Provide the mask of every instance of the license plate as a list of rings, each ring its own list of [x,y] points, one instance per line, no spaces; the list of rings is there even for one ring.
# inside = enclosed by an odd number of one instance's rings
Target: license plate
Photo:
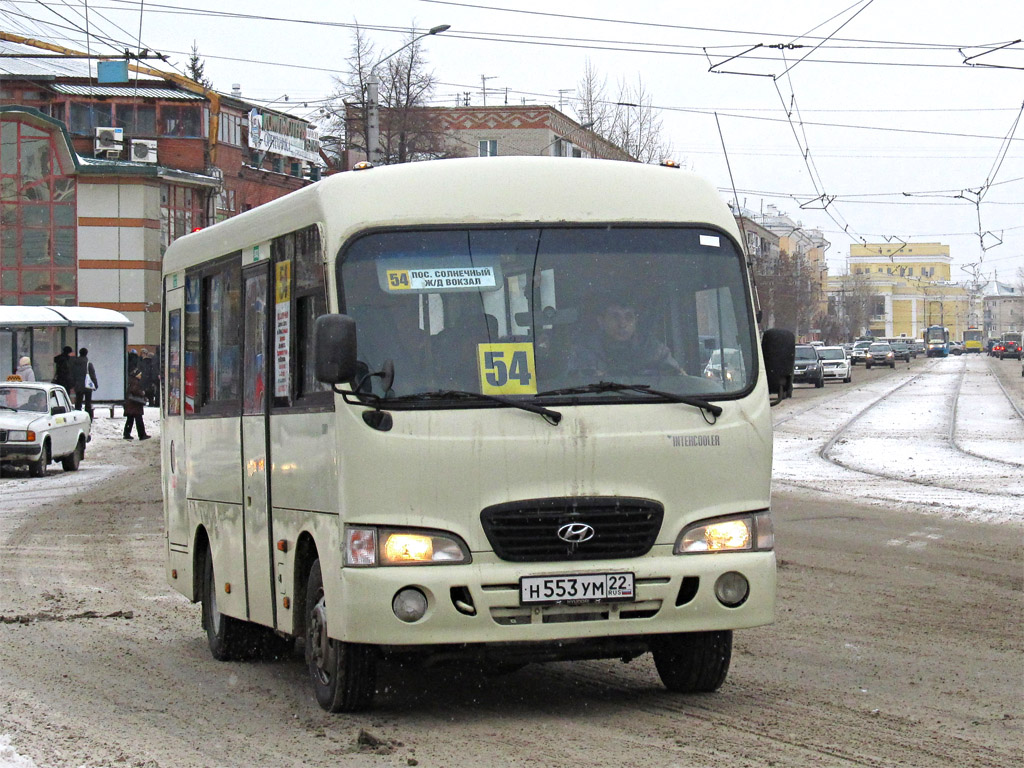
[[[520,600],[522,604],[586,603],[595,602],[629,601],[635,600],[633,573],[598,573],[590,574],[526,577],[520,578]]]

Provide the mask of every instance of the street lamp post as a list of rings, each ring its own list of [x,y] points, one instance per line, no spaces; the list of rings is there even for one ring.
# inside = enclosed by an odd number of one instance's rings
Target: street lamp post
[[[371,164],[376,165],[380,163],[379,112],[378,96],[379,80],[375,71],[380,65],[426,36],[439,34],[450,29],[450,25],[445,24],[436,26],[412,39],[407,43],[386,56],[380,59],[372,66],[368,75],[366,87],[367,95],[367,154]]]

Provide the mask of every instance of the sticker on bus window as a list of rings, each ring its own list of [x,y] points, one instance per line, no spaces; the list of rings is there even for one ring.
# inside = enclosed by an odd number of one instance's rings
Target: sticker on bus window
[[[495,290],[498,286],[495,267],[489,266],[480,267],[468,267],[409,269],[387,269],[385,273],[386,281],[386,291],[391,292],[439,292],[463,290]]]
[[[478,345],[478,364],[482,394],[516,395],[537,394],[537,389],[533,343],[517,343],[483,343]]]
[[[699,241],[701,246],[720,247],[720,239],[718,236],[704,235],[703,234],[699,236]]]

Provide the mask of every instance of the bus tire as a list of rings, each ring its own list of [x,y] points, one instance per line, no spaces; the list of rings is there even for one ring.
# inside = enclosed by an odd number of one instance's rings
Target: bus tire
[[[376,688],[376,657],[372,646],[342,642],[328,636],[326,606],[320,562],[317,558],[313,563],[307,584],[305,627],[305,656],[317,701],[322,708],[330,712],[353,712],[367,709],[371,706]]]
[[[253,658],[259,655],[262,647],[262,628],[243,620],[224,615],[218,610],[216,596],[217,592],[213,569],[212,554],[208,550],[205,559],[202,592],[202,626],[206,631],[211,654],[217,661],[229,661]]]
[[[726,678],[731,660],[732,640],[732,630],[672,634],[660,637],[651,647],[656,668],[662,682],[668,690],[679,693],[713,692],[723,684]]]

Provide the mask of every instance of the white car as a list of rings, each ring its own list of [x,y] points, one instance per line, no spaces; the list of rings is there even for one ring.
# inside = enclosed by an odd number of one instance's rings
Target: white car
[[[823,346],[816,349],[821,360],[825,379],[838,379],[846,383],[850,383],[852,379],[852,364],[844,348],[840,346]]]
[[[19,382],[0,382],[0,464],[27,465],[32,476],[43,477],[50,462],[60,460],[65,471],[77,470],[91,436],[91,419],[86,412],[73,410],[66,390],[61,386],[49,383]]]

